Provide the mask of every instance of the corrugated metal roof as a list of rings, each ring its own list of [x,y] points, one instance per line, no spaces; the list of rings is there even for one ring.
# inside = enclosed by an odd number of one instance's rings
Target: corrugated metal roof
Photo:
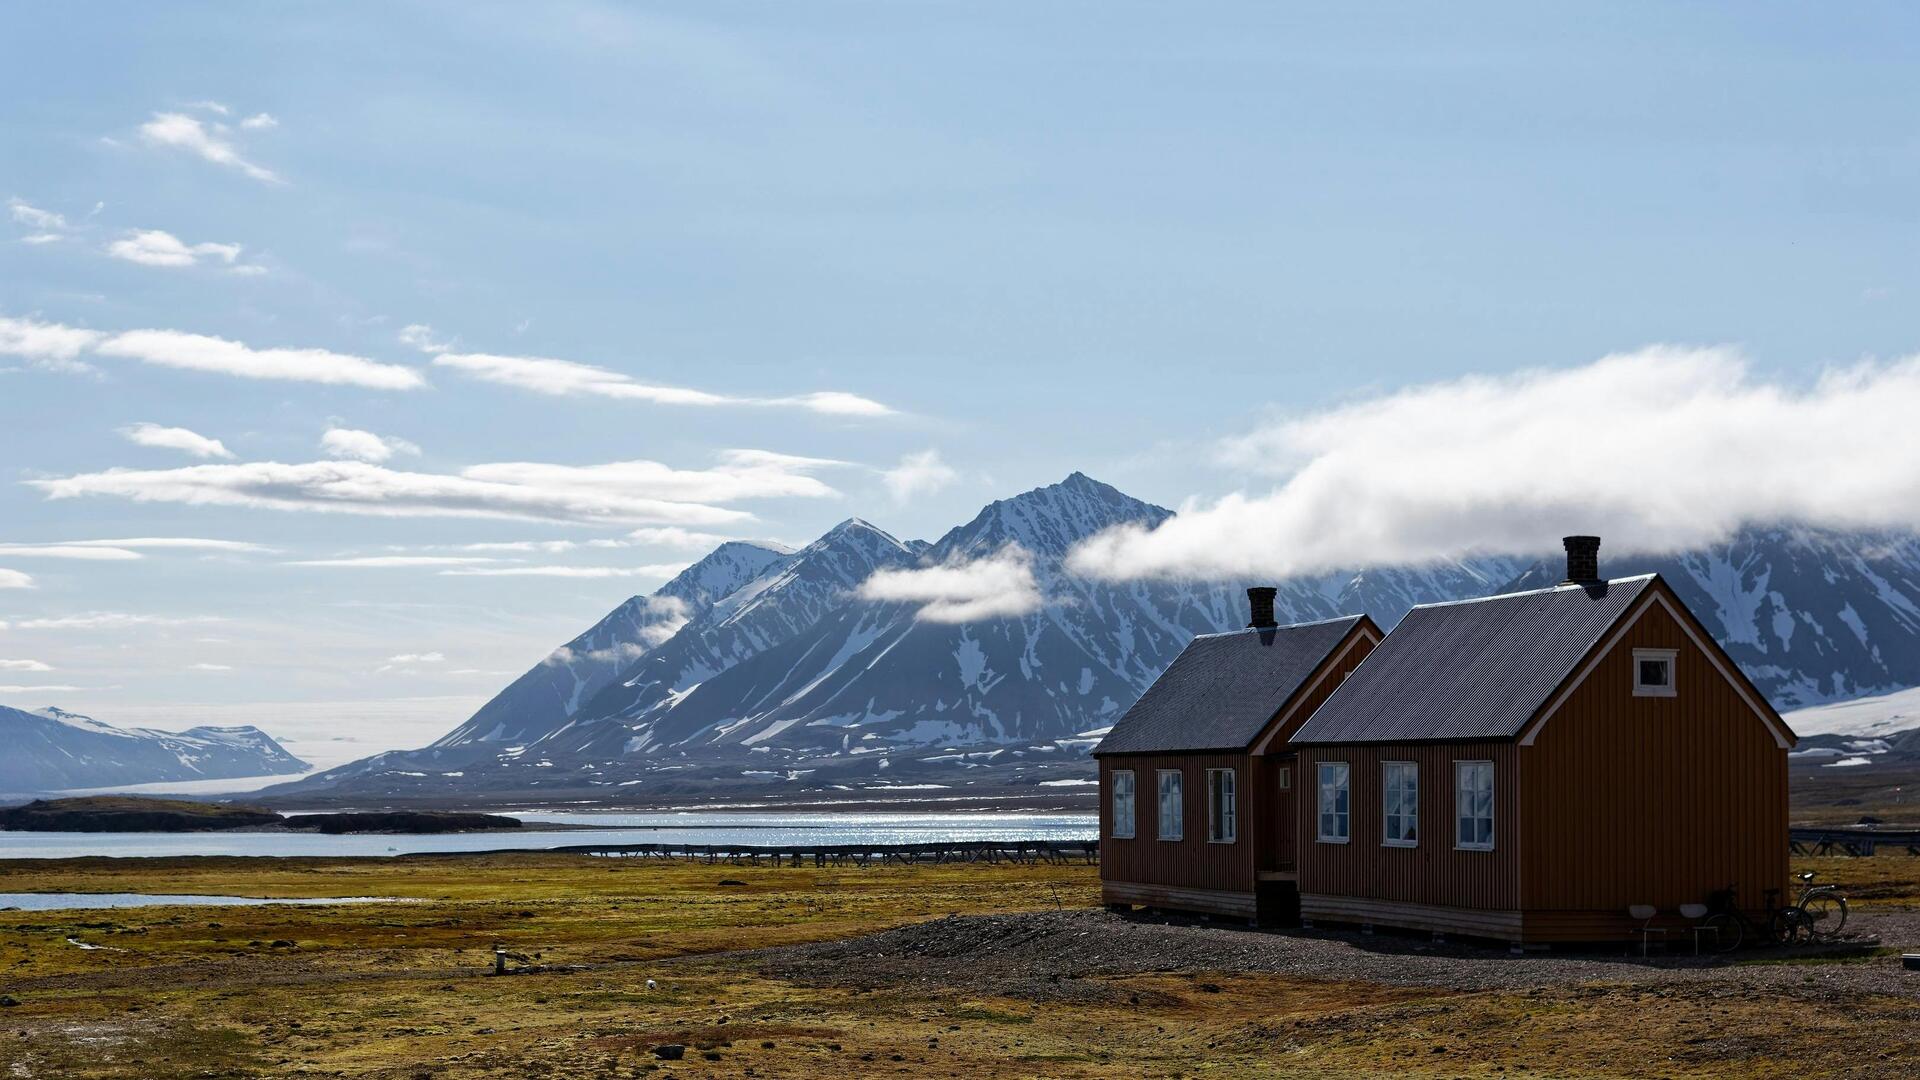
[[[1195,637],[1096,747],[1094,754],[1244,750],[1322,662],[1364,617],[1350,616],[1332,620],[1260,630],[1252,629]]]
[[[1592,586],[1574,585],[1414,608],[1289,740],[1292,744],[1513,738],[1655,578],[1648,575]]]

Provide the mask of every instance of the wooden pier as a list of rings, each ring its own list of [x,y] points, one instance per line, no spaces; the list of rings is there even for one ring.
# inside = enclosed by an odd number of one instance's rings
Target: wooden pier
[[[1790,828],[1790,849],[1793,855],[1867,857],[1876,855],[1883,847],[1895,852],[1920,857],[1920,830],[1877,829],[1862,827],[1802,828]]]

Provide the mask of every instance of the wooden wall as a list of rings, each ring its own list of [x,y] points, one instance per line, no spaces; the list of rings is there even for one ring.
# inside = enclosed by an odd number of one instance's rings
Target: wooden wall
[[[1682,903],[1703,902],[1710,891],[1734,883],[1743,907],[1760,909],[1766,888],[1786,888],[1788,877],[1788,797],[1786,749],[1667,611],[1656,605],[1639,618],[1557,710],[1541,721],[1530,746],[1519,746],[1523,870],[1520,895],[1530,924],[1559,927],[1554,936],[1574,936],[1583,926],[1599,933],[1620,926],[1627,906],[1648,903],[1669,912]],[[1677,649],[1674,697],[1633,697],[1633,648]]]
[[[1101,874],[1103,881],[1143,883],[1252,894],[1254,887],[1253,853],[1260,839],[1268,802],[1247,754],[1202,754],[1134,755],[1107,756],[1100,759],[1101,821]],[[1209,842],[1206,771],[1212,768],[1236,769],[1238,836],[1233,844]],[[1183,775],[1183,839],[1176,841],[1157,840],[1157,770],[1179,768]],[[1134,839],[1117,839],[1112,836],[1111,772],[1127,768],[1136,772],[1136,823]]]
[[[1300,747],[1295,782],[1298,792],[1298,865],[1304,912],[1311,896],[1367,898],[1396,904],[1510,911],[1520,907],[1519,851],[1516,811],[1520,804],[1512,742],[1382,746],[1346,745]],[[1455,849],[1454,764],[1455,760],[1492,760],[1495,764],[1495,843],[1493,851]],[[1412,848],[1384,846],[1383,762],[1412,761],[1419,765],[1420,838]],[[1317,765],[1322,762],[1347,762],[1350,767],[1350,841],[1344,845],[1318,842]]]

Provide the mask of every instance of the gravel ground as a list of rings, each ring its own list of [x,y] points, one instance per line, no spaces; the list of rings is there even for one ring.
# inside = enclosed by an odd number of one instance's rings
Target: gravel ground
[[[996,916],[953,916],[852,939],[736,955],[763,973],[795,981],[869,988],[917,984],[1046,1000],[1106,1000],[1124,993],[1101,977],[1151,973],[1278,973],[1308,978],[1466,991],[1551,989],[1592,983],[1683,984],[1706,982],[1779,991],[1888,993],[1920,998],[1920,973],[1904,973],[1897,956],[1878,956],[1841,962],[1769,949],[1746,950],[1731,958],[1657,957],[1648,960],[1616,953],[1548,951],[1515,956],[1507,951],[1413,936],[1322,930],[1253,931],[1176,918],[1120,915],[1094,909]],[[1920,911],[1857,912],[1850,926],[1892,945],[1920,944]]]

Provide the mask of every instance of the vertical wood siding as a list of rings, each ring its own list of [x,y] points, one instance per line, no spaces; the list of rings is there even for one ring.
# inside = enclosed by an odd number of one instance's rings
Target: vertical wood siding
[[[1762,908],[1765,889],[1787,887],[1787,752],[1670,614],[1656,606],[1644,614],[1518,753],[1522,790],[1522,900],[1531,922],[1599,925],[1634,904],[1652,904],[1669,913],[1681,903],[1702,902],[1710,891],[1734,883],[1743,907]],[[1674,697],[1634,697],[1634,648],[1677,649]]]
[[[1520,802],[1515,775],[1515,746],[1509,742],[1382,746],[1350,745],[1300,747],[1297,770],[1299,887],[1302,894],[1369,898],[1391,902],[1512,911],[1520,906],[1518,858],[1521,847],[1515,814]],[[1455,849],[1454,761],[1493,761],[1495,765],[1495,844],[1492,852]],[[1383,762],[1409,760],[1419,766],[1419,838],[1415,847],[1384,846]],[[1318,842],[1317,765],[1323,762],[1346,762],[1350,767],[1350,839],[1345,845]]]
[[[1101,874],[1103,881],[1132,882],[1249,893],[1254,890],[1254,852],[1263,828],[1264,787],[1246,754],[1111,755],[1100,759],[1101,821]],[[1238,837],[1233,844],[1209,842],[1207,769],[1230,768],[1236,770]],[[1183,840],[1158,840],[1158,769],[1180,769],[1183,777]],[[1136,773],[1136,818],[1134,839],[1112,837],[1112,772],[1131,768]]]

